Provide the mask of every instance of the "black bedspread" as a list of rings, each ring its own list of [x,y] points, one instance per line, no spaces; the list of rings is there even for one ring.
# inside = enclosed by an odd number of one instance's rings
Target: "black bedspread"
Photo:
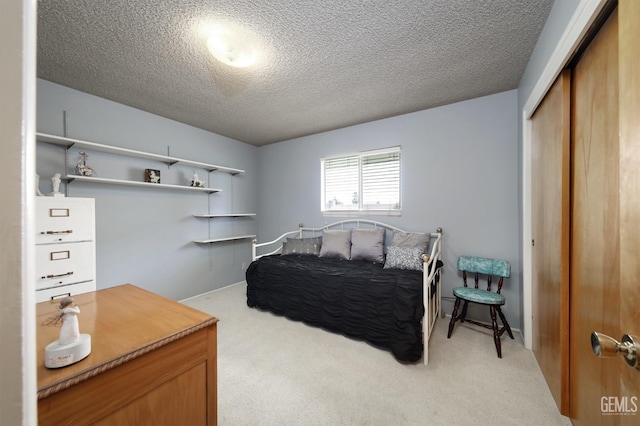
[[[381,264],[297,255],[273,255],[263,257],[251,263],[246,272],[248,306],[265,310],[354,338],[391,351],[395,358],[403,362],[415,362],[421,358],[423,346],[421,321],[424,314],[423,299],[423,274],[419,271],[405,271],[383,268]]]

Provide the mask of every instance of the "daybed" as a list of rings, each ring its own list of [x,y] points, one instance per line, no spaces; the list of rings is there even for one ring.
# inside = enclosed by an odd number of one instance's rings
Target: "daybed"
[[[383,223],[369,220],[346,220],[319,228],[304,228],[301,224],[298,230],[285,233],[276,239],[265,243],[253,242],[253,260],[246,272],[248,306],[267,311],[369,343],[373,346],[388,350],[401,362],[416,362],[423,356],[424,364],[428,363],[428,340],[440,310],[441,242],[442,230],[432,233],[411,233]],[[270,252],[258,255],[258,249],[267,250],[269,246],[278,248]]]

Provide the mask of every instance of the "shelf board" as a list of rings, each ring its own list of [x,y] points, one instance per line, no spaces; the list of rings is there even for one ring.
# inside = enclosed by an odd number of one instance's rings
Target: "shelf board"
[[[251,217],[256,216],[256,213],[230,213],[226,214],[210,214],[194,215],[194,217],[201,218],[212,218],[233,217]]]
[[[36,133],[36,139],[39,141],[63,146],[67,148],[74,146],[91,150],[127,156],[152,160],[164,163],[168,165],[172,165],[176,164],[204,169],[209,172],[214,171],[219,171],[229,173],[233,175],[237,174],[244,173],[244,170],[194,161],[179,158],[123,148],[106,145],[87,141],[41,133]]]
[[[157,184],[145,182],[125,180],[106,178],[82,176],[78,175],[68,175],[64,177],[66,181],[71,182],[74,180],[85,182],[99,183],[132,186],[148,187],[170,189],[174,189],[196,191],[208,193],[214,193],[222,191],[216,188],[194,187],[183,185]]]
[[[219,238],[214,239],[202,240],[194,240],[194,243],[201,244],[207,244],[221,242],[238,240],[247,239],[253,239],[257,236],[255,235],[244,235],[240,236],[235,236]]]

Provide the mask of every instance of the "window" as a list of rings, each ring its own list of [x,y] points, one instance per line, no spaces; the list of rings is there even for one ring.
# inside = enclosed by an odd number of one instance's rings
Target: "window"
[[[329,215],[333,213],[346,214],[352,213],[365,214],[399,215],[401,211],[400,188],[400,147],[366,152],[344,156],[321,159],[322,181],[322,212]]]

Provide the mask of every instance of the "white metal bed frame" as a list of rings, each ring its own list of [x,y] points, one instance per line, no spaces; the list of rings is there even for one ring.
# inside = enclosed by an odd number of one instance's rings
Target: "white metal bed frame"
[[[428,365],[428,353],[429,341],[436,321],[441,312],[441,278],[436,284],[434,297],[431,297],[431,285],[440,269],[436,268],[437,261],[442,259],[442,228],[437,228],[436,232],[430,232],[430,253],[423,255],[423,301],[425,312],[422,323],[423,343],[423,364]],[[372,228],[380,227],[390,231],[409,232],[382,222],[363,219],[349,219],[328,224],[322,227],[314,228],[304,227],[302,223],[298,225],[298,230],[286,232],[270,242],[259,243],[254,239],[252,243],[252,261],[264,256],[280,253],[282,249],[281,243],[272,251],[258,255],[258,249],[279,243],[288,237],[296,235],[301,238],[311,235],[321,234],[323,230],[338,228],[344,229],[365,227]]]

